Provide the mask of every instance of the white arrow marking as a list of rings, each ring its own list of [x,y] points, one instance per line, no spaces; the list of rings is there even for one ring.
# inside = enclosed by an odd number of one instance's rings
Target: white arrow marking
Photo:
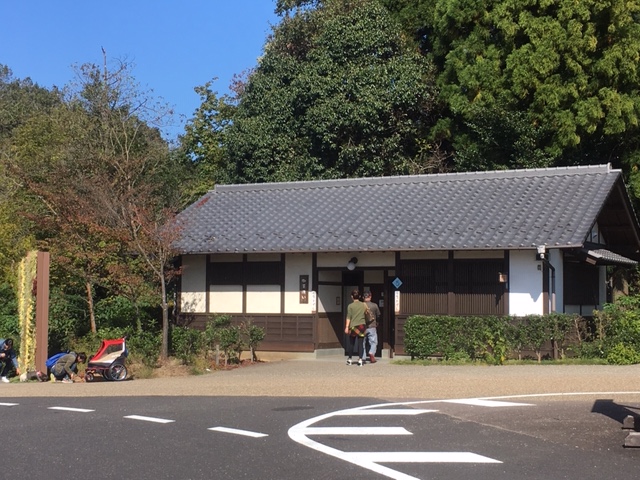
[[[488,407],[492,408],[499,407],[526,406],[532,406],[532,404],[511,402],[498,401],[492,400],[486,400],[477,398],[475,399],[470,399],[448,400],[444,401],[447,403],[463,404],[468,405]]]
[[[53,410],[76,412],[83,413],[93,412],[96,410],[88,409],[75,408],[67,407],[48,407],[48,409]]]
[[[421,414],[428,413],[438,412],[438,410],[416,409],[388,409],[379,408],[375,409],[358,409],[344,410],[336,413],[336,415],[362,416],[381,415],[417,415]]]
[[[247,436],[257,438],[269,436],[267,434],[256,432],[249,431],[224,427],[213,427],[208,429],[209,430],[235,434]]]
[[[157,423],[161,423],[163,424],[175,422],[175,420],[164,419],[152,417],[143,416],[135,415],[132,415],[123,417],[124,418],[152,422]]]
[[[299,432],[304,435],[411,435],[413,434],[402,427],[314,427],[302,429]]]
[[[371,462],[384,463],[398,462],[405,463],[503,463],[497,460],[470,452],[353,452],[350,454]]]
[[[396,480],[421,480],[417,478],[378,464],[385,462],[412,462],[431,463],[436,461],[440,462],[469,463],[501,463],[500,461],[467,452],[361,452],[357,454],[353,452],[344,452],[315,441],[307,437],[320,429],[320,427],[314,428],[309,426],[332,417],[357,414],[368,415],[382,414],[386,411],[391,412],[396,411],[391,415],[400,415],[401,409],[390,409],[386,407],[403,407],[410,405],[429,403],[435,403],[435,401],[416,401],[414,402],[402,402],[391,404],[381,404],[353,409],[349,409],[333,412],[309,419],[290,428],[288,434],[291,439],[307,447],[353,464]],[[405,415],[434,412],[438,410],[415,410],[407,408]],[[355,431],[355,427],[347,430]]]

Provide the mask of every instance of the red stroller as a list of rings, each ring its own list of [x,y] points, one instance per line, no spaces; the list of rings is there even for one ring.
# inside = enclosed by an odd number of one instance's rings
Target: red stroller
[[[96,354],[90,357],[85,372],[85,380],[89,382],[93,381],[96,374],[100,374],[105,380],[114,381],[121,381],[127,379],[127,369],[125,365],[125,359],[128,355],[125,342],[126,337],[122,338],[109,340],[102,340],[101,345]]]

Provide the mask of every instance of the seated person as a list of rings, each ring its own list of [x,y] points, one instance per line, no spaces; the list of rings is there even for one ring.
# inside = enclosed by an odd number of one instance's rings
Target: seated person
[[[9,338],[5,339],[0,339],[0,380],[5,383],[9,382],[8,376],[14,369],[17,375],[19,375],[18,360],[14,349],[13,348],[13,339]]]
[[[77,369],[78,363],[84,363],[87,357],[84,352],[77,353],[73,352],[69,352],[60,358],[51,369],[51,374],[53,377],[53,381],[60,381],[64,383],[73,383],[73,379],[77,374]]]

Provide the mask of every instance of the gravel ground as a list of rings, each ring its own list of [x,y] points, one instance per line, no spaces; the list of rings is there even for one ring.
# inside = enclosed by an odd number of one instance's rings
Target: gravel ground
[[[640,401],[640,366],[533,365],[513,366],[431,366],[397,365],[388,359],[381,359],[375,364],[362,367],[346,366],[344,357],[338,355],[314,359],[292,359],[261,362],[256,365],[224,371],[217,371],[197,376],[126,380],[122,382],[108,382],[97,380],[91,383],[78,383],[74,384],[27,382],[0,383],[0,400],[13,397],[134,396],[273,396],[316,397],[371,397],[393,400],[461,398],[538,394],[550,394],[550,399],[560,400],[576,393],[601,397],[606,392],[607,398]]]

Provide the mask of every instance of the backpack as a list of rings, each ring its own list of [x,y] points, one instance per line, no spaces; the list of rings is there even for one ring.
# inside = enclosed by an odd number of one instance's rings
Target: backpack
[[[46,360],[45,364],[48,369],[51,369],[56,363],[59,359],[68,353],[69,352],[60,352],[50,357]]]
[[[375,314],[373,313],[369,307],[366,302],[364,302],[365,308],[365,319],[366,325],[368,325],[372,323],[376,318]]]

